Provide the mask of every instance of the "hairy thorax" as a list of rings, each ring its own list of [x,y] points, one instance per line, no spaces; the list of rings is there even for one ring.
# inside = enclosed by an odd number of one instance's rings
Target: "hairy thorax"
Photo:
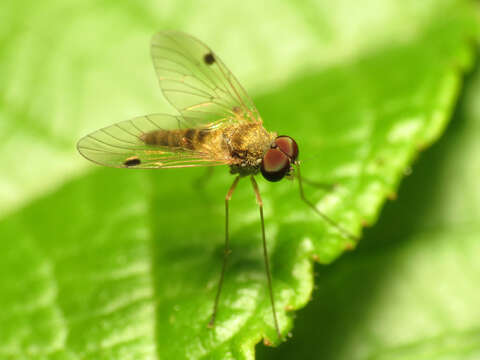
[[[226,129],[224,133],[225,137],[225,141],[231,157],[233,161],[230,167],[230,172],[233,174],[247,175],[259,172],[261,162],[265,153],[269,148],[277,134],[267,132],[260,122],[252,122],[232,126]]]

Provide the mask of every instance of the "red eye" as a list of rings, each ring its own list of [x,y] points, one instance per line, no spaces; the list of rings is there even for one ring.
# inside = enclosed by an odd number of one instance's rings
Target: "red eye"
[[[275,143],[280,150],[288,156],[291,160],[293,162],[297,159],[298,155],[298,145],[291,137],[283,135],[279,136],[275,139]]]
[[[269,149],[265,154],[261,166],[261,170],[263,177],[269,181],[275,182],[280,180],[283,178],[290,168],[290,161],[287,155],[278,149]]]

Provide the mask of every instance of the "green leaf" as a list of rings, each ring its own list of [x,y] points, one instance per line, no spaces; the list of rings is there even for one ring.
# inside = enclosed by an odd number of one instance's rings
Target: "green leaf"
[[[215,329],[207,329],[220,270],[224,237],[224,196],[233,177],[219,167],[203,188],[198,185],[199,170],[151,171],[129,171],[91,168],[75,153],[74,144],[80,135],[110,123],[146,113],[164,111],[148,55],[147,39],[160,27],[184,28],[211,44],[247,88],[256,91],[255,101],[269,130],[291,135],[299,142],[303,176],[314,181],[338,184],[330,193],[307,186],[307,195],[318,207],[352,232],[359,233],[362,225],[374,223],[387,196],[393,196],[401,178],[421,149],[436,141],[446,125],[459,90],[463,73],[474,59],[471,47],[477,28],[469,1],[411,2],[378,1],[378,12],[346,0],[333,7],[330,3],[299,5],[293,2],[280,5],[272,0],[261,10],[254,1],[244,1],[230,12],[223,2],[174,3],[161,9],[133,3],[75,3],[75,11],[57,2],[5,4],[1,49],[1,109],[2,151],[6,156],[0,165],[1,214],[0,227],[0,358],[92,359],[187,358],[254,358],[254,345],[263,337],[277,344],[263,266],[258,208],[248,180],[240,183],[231,203],[231,236],[232,250]],[[290,312],[306,304],[313,288],[312,258],[327,264],[356,245],[328,226],[300,200],[296,182],[273,184],[259,182],[265,206],[265,220],[279,321],[284,334],[293,327]],[[243,24],[241,38],[232,30],[241,18],[249,18],[258,28]],[[212,19],[212,30],[205,30],[205,19]],[[45,21],[45,8],[51,17]]]
[[[478,66],[468,85],[445,137],[425,153],[401,188],[398,201],[388,204],[377,226],[367,232],[358,249],[329,267],[318,267],[316,280],[318,287],[313,296],[313,302],[298,314],[293,340],[277,349],[261,352],[260,359],[305,359],[316,358],[342,360],[372,359],[379,360],[414,359],[419,360],[476,359],[480,358],[480,293],[478,289],[480,266],[478,259],[480,248],[480,195],[477,178],[480,170],[480,108],[478,100],[480,92],[480,70]]]

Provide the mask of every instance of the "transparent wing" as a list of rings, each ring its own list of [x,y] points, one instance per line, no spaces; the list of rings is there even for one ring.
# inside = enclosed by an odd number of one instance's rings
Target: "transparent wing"
[[[181,116],[175,116],[164,114],[152,114],[124,121],[96,131],[80,139],[77,145],[78,151],[87,159],[104,166],[126,168],[168,168],[223,165],[229,163],[228,159],[216,158],[214,154],[206,149],[204,151],[192,150],[179,146],[156,145],[146,144],[145,135],[170,130],[178,131],[179,125],[182,121]]]
[[[197,39],[184,33],[171,31],[157,33],[152,39],[151,48],[152,57],[162,91],[167,100],[183,115],[185,122],[184,127],[195,127],[215,123],[219,125],[230,122],[249,121],[261,122],[261,118],[254,104],[239,82],[214,52],[207,46]]]

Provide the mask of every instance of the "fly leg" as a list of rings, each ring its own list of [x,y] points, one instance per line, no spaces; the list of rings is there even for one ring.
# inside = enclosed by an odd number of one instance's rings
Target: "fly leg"
[[[345,237],[356,242],[359,239],[347,230],[328,216],[318,209],[310,200],[306,198],[303,187],[303,180],[300,173],[300,165],[297,163],[296,169],[299,186],[300,196],[303,201],[309,206],[328,224],[336,229]]]
[[[319,182],[313,181],[304,177],[301,180],[303,183],[323,190],[326,192],[330,192],[334,190],[337,186],[337,184],[333,183],[334,184],[330,183]]]
[[[213,327],[214,325],[217,311],[225,273],[226,269],[228,255],[230,254],[229,241],[229,202],[241,176],[237,176],[234,181],[229,190],[225,198],[225,213],[226,217],[225,228],[225,237],[224,254],[222,268],[220,278],[214,303],[212,316],[208,326]]]
[[[282,339],[278,324],[278,320],[277,318],[274,298],[273,293],[271,276],[268,256],[266,240],[265,233],[264,219],[263,212],[263,202],[261,198],[258,186],[254,176],[251,176],[251,180],[256,197],[259,208],[260,214],[262,235],[263,247],[263,252],[266,272],[269,292],[271,303],[272,309],[275,328],[278,335],[279,339]]]
[[[193,186],[196,188],[199,188],[203,190],[205,187],[205,185],[212,176],[214,171],[214,167],[212,166],[208,166],[203,174],[194,180]]]

